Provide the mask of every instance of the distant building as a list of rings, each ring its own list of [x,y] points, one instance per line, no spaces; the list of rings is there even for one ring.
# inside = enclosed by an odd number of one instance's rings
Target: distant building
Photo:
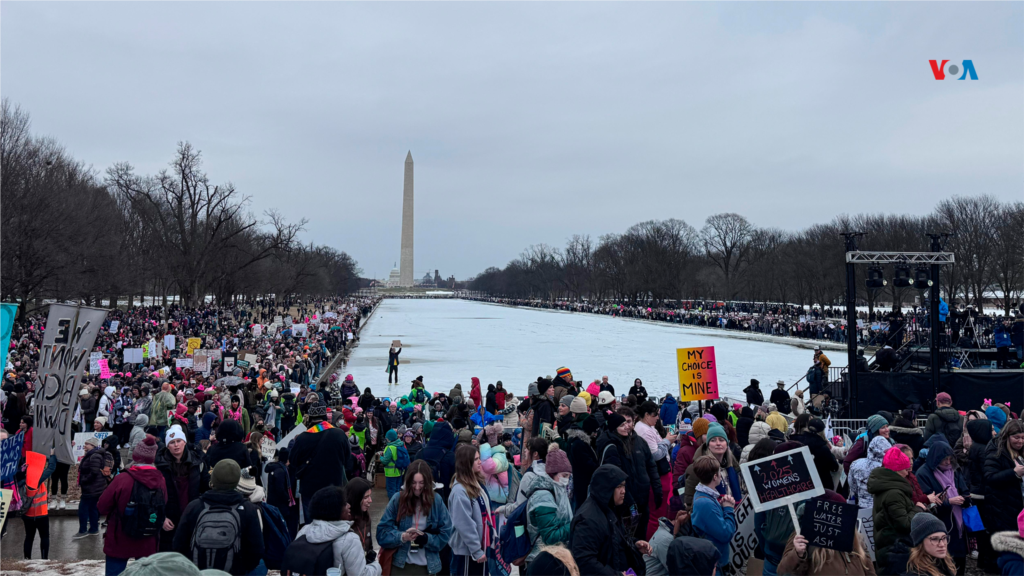
[[[391,288],[398,287],[401,285],[400,276],[400,270],[397,266],[391,270],[391,271],[388,279],[386,283],[386,287]]]
[[[429,288],[435,286],[434,280],[428,271],[423,278],[417,283],[418,286],[423,287]]]

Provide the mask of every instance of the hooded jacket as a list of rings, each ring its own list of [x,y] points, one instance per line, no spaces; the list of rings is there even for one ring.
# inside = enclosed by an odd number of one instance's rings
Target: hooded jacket
[[[440,422],[434,425],[429,438],[420,453],[419,458],[427,462],[430,467],[435,480],[442,483],[447,487],[450,482],[450,478],[442,478],[440,474],[440,464],[446,453],[453,449],[455,442],[455,436],[449,423],[445,422]]]
[[[573,512],[566,488],[556,483],[548,474],[544,473],[537,476],[525,489],[521,489],[527,500],[527,530],[533,544],[525,562],[533,562],[543,546],[567,542],[569,537],[569,529],[573,516]]]
[[[969,421],[966,426],[968,434],[972,441],[972,445],[967,452],[965,477],[970,487],[971,497],[982,501],[987,493],[987,483],[984,476],[984,468],[985,452],[988,445],[993,439],[992,434],[993,427],[990,421],[983,419]]]
[[[679,409],[679,402],[670,394],[663,399],[660,411],[660,417],[663,424],[667,426],[675,424],[678,417]]]
[[[242,443],[243,436],[240,424],[232,420],[224,420],[218,428],[217,433],[217,442],[210,447],[205,456],[207,470],[212,470],[217,463],[222,460],[234,460],[243,469],[250,467],[251,463],[246,445]],[[208,484],[200,487],[203,492],[209,489]]]
[[[741,454],[740,463],[748,462],[749,454],[753,447],[758,442],[763,439],[769,437],[769,433],[772,429],[766,422],[760,421],[755,421],[751,426],[748,435],[748,442],[744,447]]]
[[[155,467],[149,466],[140,467],[136,466],[122,474],[117,475],[100,497],[97,505],[99,513],[107,517],[108,526],[104,536],[103,554],[115,558],[140,558],[157,553],[159,538],[156,536],[140,539],[131,538],[121,529],[120,524],[125,509],[131,498],[132,490],[136,481],[140,482],[149,488],[163,492],[166,499],[167,493],[163,476]]]
[[[997,436],[985,448],[984,473],[987,489],[985,497],[985,506],[981,509],[985,528],[990,534],[1001,531],[1018,529],[1017,516],[1024,507],[1024,497],[1022,497],[1022,481],[1014,471],[1014,463],[1007,452],[999,450],[999,439]]]
[[[876,559],[879,566],[889,566],[889,551],[901,536],[910,537],[911,521],[916,514],[922,511],[912,500],[912,488],[908,481],[895,472],[883,467],[878,467],[871,471],[867,484],[867,490],[873,497],[873,512]]]
[[[481,397],[480,380],[476,377],[472,377],[471,380],[472,384],[471,389],[469,396],[473,400],[475,409],[482,406]]]
[[[928,416],[924,432],[924,441],[935,434],[943,434],[946,438],[950,446],[954,446],[961,436],[963,429],[963,418],[955,408],[948,406],[936,409],[932,414]]]
[[[341,573],[347,576],[380,576],[381,568],[377,560],[367,565],[362,543],[358,535],[351,530],[352,522],[343,520],[336,521],[314,520],[309,524],[302,526],[295,538],[305,536],[309,544],[320,544],[326,542],[333,542],[332,547],[334,559],[333,566],[342,568]]]
[[[891,446],[885,437],[876,436],[869,444],[867,457],[857,460],[851,465],[849,476],[850,498],[855,499],[860,508],[873,509],[873,492],[869,490],[868,484],[869,476],[873,470],[882,466],[882,461],[885,453]]]
[[[190,502],[198,498],[200,491],[200,475],[204,466],[199,456],[190,446],[186,446],[182,455],[182,463],[187,466],[188,474],[180,477],[172,469],[173,456],[167,447],[161,448],[158,452],[155,459],[155,465],[157,469],[163,476],[167,490],[167,495],[165,512],[168,519],[177,525],[184,510]]]
[[[666,559],[669,574],[711,574],[719,560],[719,552],[711,542],[700,538],[683,536],[675,538],[669,546]]]
[[[229,573],[238,576],[247,574],[258,565],[264,554],[264,543],[259,512],[257,507],[249,501],[247,497],[234,490],[218,490],[209,490],[187,506],[175,531],[173,549],[191,560],[195,558],[191,549],[193,536],[198,519],[207,504],[232,507],[238,512],[241,528],[240,549],[233,557]],[[216,558],[211,566],[205,563],[205,558],[201,555],[197,566],[202,570],[209,568],[224,569],[224,558]]]
[[[206,412],[202,418],[202,424],[195,432],[195,445],[198,445],[201,440],[209,440],[213,432],[212,427],[213,424],[216,420],[216,415],[211,412]]]
[[[934,473],[945,458],[953,456],[953,449],[943,442],[937,442],[929,449],[926,462],[918,470],[916,474],[920,487],[924,494],[941,494],[944,488]],[[957,525],[953,511],[953,506],[946,500],[930,512],[943,521],[950,536],[948,552],[955,558],[963,557],[967,554],[966,543],[966,527],[961,528]],[[964,508],[969,505],[969,488],[960,469],[954,469],[953,474],[954,484],[959,495],[965,498]],[[957,466],[954,459],[953,466]]]
[[[79,485],[84,496],[98,496],[108,488],[106,477],[102,473],[103,468],[113,464],[113,458],[102,447],[98,446],[86,453],[79,465]]]
[[[448,397],[451,403],[455,404],[463,401],[464,396],[462,391],[461,384],[456,384],[450,391]]]
[[[132,464],[131,455],[138,443],[142,442],[146,436],[145,427],[148,426],[149,418],[144,414],[140,414],[135,417],[134,425],[129,435],[128,444],[128,460],[125,465],[127,466]]]
[[[570,525],[569,548],[579,568],[581,574],[615,576],[620,575],[631,567],[630,558],[635,555],[634,540],[626,534],[621,519],[614,509],[614,490],[627,479],[627,474],[618,467],[606,464],[601,466],[595,471],[590,487],[590,493],[587,499],[577,512]]]
[[[591,444],[591,438],[582,428],[575,424],[566,433],[567,443],[566,450],[573,473],[573,509],[578,510],[588,496],[590,484],[594,473],[599,466],[598,457]]]
[[[289,458],[289,473],[298,484],[298,492],[302,497],[311,499],[318,489],[328,486],[343,486],[347,481],[345,468],[349,461],[351,453],[351,447],[346,434],[339,428],[331,428],[318,432],[313,432],[317,427],[316,426],[297,436]]]
[[[832,473],[839,470],[839,464],[832,453],[829,443],[820,435],[809,430],[806,430],[792,438],[792,439],[805,445],[809,448],[812,456],[820,479],[823,485],[826,490],[833,490],[834,488]]]

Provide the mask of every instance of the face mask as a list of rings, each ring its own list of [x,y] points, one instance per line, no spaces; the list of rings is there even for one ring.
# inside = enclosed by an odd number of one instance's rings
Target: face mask
[[[568,487],[570,480],[570,478],[566,477],[558,480],[557,481],[558,484],[564,487]]]

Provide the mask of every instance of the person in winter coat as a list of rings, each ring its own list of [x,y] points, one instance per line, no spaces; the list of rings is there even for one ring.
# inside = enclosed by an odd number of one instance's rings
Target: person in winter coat
[[[873,509],[874,498],[872,494],[868,489],[868,481],[872,471],[882,466],[884,457],[891,446],[885,437],[877,436],[870,443],[867,457],[858,460],[851,466],[849,476],[849,495],[851,502],[856,502],[861,509]]]
[[[642,403],[648,400],[648,393],[640,378],[636,378],[632,387],[629,389],[628,394],[636,397],[638,403]],[[675,423],[673,419],[671,423]],[[666,423],[670,423],[670,422],[666,421]]]
[[[571,480],[572,472],[568,458],[557,446],[551,446],[552,450],[547,454],[544,473],[539,474],[519,493],[524,493],[527,504],[527,530],[533,541],[533,546],[526,559],[527,567],[536,558],[542,546],[568,542],[569,527],[573,517],[572,506],[569,499],[568,488]]]
[[[832,473],[839,471],[839,465],[832,453],[829,442],[824,438],[825,424],[820,418],[812,418],[808,423],[806,429],[799,434],[795,435],[792,439],[803,444],[809,448],[812,456],[820,479],[825,489],[830,490],[834,489]]]
[[[49,515],[47,481],[56,469],[57,460],[52,447],[45,466],[35,487],[29,484],[27,478],[24,479],[26,488],[25,495],[27,502],[21,510],[25,533],[23,544],[23,552],[25,560],[31,560],[36,531],[39,531],[41,559],[47,560],[50,542],[49,529]],[[23,472],[19,470],[16,475],[20,484]]]
[[[184,510],[173,540],[173,549],[188,558],[201,570],[212,568],[237,576],[248,574],[260,564],[264,553],[264,542],[258,508],[237,490],[241,477],[241,469],[235,460],[227,459],[217,463],[210,475],[210,489],[188,505]],[[196,533],[197,526],[207,518],[221,520],[226,516],[237,519],[234,545],[226,550],[222,548],[214,552],[204,549],[204,536],[218,524],[211,524],[206,530]]]
[[[538,391],[538,395],[531,398],[531,409],[533,413],[531,429],[531,436],[537,437],[542,435],[542,431],[548,428],[553,428],[557,411],[553,401],[554,391],[550,380],[540,379],[537,384]]]
[[[145,414],[139,414],[135,416],[133,428],[128,439],[128,444],[129,454],[133,453],[136,446],[144,439],[147,434],[145,430],[149,422],[149,417]],[[126,466],[130,466],[132,463],[130,457],[127,463],[126,461]]]
[[[748,442],[741,452],[740,464],[745,463],[751,460],[749,456],[751,451],[755,445],[763,439],[769,438],[769,434],[772,429],[768,424],[762,421],[755,421],[751,426],[748,435]]]
[[[777,388],[771,392],[770,399],[769,398],[770,403],[775,404],[779,412],[785,415],[791,414],[791,399],[789,394],[785,388],[785,382],[780,379],[777,383]]]
[[[599,467],[593,475],[588,498],[577,511],[570,525],[569,548],[581,574],[591,575],[618,576],[631,568],[639,573],[644,569],[642,555],[653,553],[647,541],[636,541],[626,530],[621,521],[621,514],[617,510],[625,504],[627,475],[620,467],[606,464]]]
[[[912,518],[924,510],[924,505],[918,506],[912,501],[912,489],[906,478],[911,469],[911,462],[899,448],[891,447],[886,452],[883,458],[883,466],[873,469],[868,477],[867,490],[873,497],[873,512],[876,561],[885,573],[899,573],[902,569],[899,565],[906,561],[899,553],[890,559],[889,555],[890,551],[900,538],[910,536]]]
[[[243,432],[243,437],[249,435],[251,423],[249,411],[245,407],[241,405],[241,398],[234,394],[231,398],[230,407],[225,410],[225,421],[232,420],[240,424]]]
[[[173,411],[177,404],[177,400],[174,395],[170,392],[171,386],[168,382],[161,385],[161,390],[153,399],[150,411],[150,421],[151,425],[156,427],[157,432],[161,435],[163,435],[168,425],[168,412]]]
[[[984,468],[985,452],[989,443],[994,439],[992,423],[986,419],[967,421],[965,436],[970,444],[967,452],[963,468],[965,478],[970,488],[970,492],[972,497],[980,507],[987,489],[984,474]]]
[[[244,435],[240,425],[236,420],[225,419],[217,429],[216,436],[217,442],[210,447],[205,456],[205,466],[207,470],[211,470],[221,461],[227,459],[235,461],[241,469],[250,467],[251,463],[248,453],[248,447],[243,442]],[[201,484],[200,489],[205,492],[210,486]]]
[[[742,407],[735,427],[737,435],[737,441],[741,448],[745,447],[750,444],[749,437],[749,432],[755,421],[753,412],[750,407]]]
[[[483,484],[484,480],[479,452],[473,445],[460,445],[456,450],[455,474],[448,504],[453,529],[450,541],[453,556],[451,565],[453,574],[484,574],[483,565],[487,560],[485,545],[489,537],[484,531],[492,532],[495,528],[494,516]]]
[[[104,536],[103,551],[106,557],[105,573],[109,575],[118,575],[126,569],[129,559],[145,557],[157,553],[159,544],[159,536],[136,538],[126,533],[123,523],[126,509],[131,501],[135,483],[140,483],[150,490],[161,493],[165,501],[168,494],[163,475],[157,470],[154,464],[158,448],[156,438],[148,434],[145,439],[137,445],[132,454],[133,465],[124,473],[116,476],[99,499],[98,506],[99,512],[107,517],[108,526]],[[163,524],[163,518],[157,518],[157,525]]]
[[[883,437],[888,441],[890,432],[888,421],[881,415],[876,414],[867,418],[867,427],[866,431],[855,439],[854,443],[850,448],[843,462],[844,470],[849,475],[851,465],[859,459],[863,458],[867,455],[869,446],[874,437],[879,436]],[[893,442],[889,442],[890,446]]]
[[[667,426],[676,424],[680,409],[679,402],[670,394],[666,394],[665,398],[662,401],[659,415],[663,425]]]
[[[483,406],[482,398],[480,381],[478,377],[471,377],[471,390],[469,396],[470,399],[474,402],[474,406],[477,407]]]
[[[72,537],[76,539],[99,533],[99,519],[98,502],[107,488],[108,479],[111,475],[113,459],[100,445],[100,441],[94,437],[90,437],[85,442],[86,453],[79,465],[79,484],[81,488],[82,495],[78,510],[78,515],[80,527],[78,533]]]
[[[202,418],[202,423],[195,433],[195,440],[194,444],[197,446],[203,440],[209,440],[213,432],[212,426],[216,419],[216,415],[211,412],[206,412]]]
[[[778,573],[796,576],[830,576],[840,574],[854,576],[876,575],[875,568],[863,546],[859,535],[854,536],[853,553],[846,553],[810,545],[805,535],[794,535],[789,540],[778,568]],[[829,490],[820,498],[837,503],[846,503],[841,495]]]
[[[1024,476],[1024,423],[1018,420],[1011,420],[1004,425],[998,437],[987,445],[983,470],[987,489],[983,506],[980,510],[984,525],[989,534],[997,532],[1016,529],[1018,516],[1024,508],[1024,498],[1022,498],[1022,476]]]
[[[957,572],[962,573],[966,564],[967,546],[967,531],[964,525],[962,515],[963,508],[970,505],[969,489],[961,471],[955,467],[955,461],[952,448],[944,442],[937,442],[929,449],[926,463],[919,468],[916,474],[922,490],[925,494],[946,494],[931,512],[945,524],[946,532],[949,536],[948,553],[953,559],[957,567]]]
[[[668,574],[710,574],[715,573],[719,560],[719,554],[717,548],[709,541],[694,537],[683,536],[675,538],[669,546],[666,558]]]
[[[291,534],[297,533],[299,515],[298,510],[298,504],[295,500],[293,486],[287,466],[289,452],[287,448],[277,449],[275,460],[267,464],[265,470],[267,474],[267,503],[275,507],[280,511],[288,526]]]
[[[449,391],[448,398],[452,405],[462,403],[464,399],[463,391],[460,383],[456,383],[454,387]]]
[[[393,496],[400,490],[402,483],[402,475],[404,471],[397,468],[398,455],[398,451],[405,446],[395,430],[389,430],[386,435],[387,442],[380,460],[381,464],[384,468],[386,483],[386,487],[389,500]]]
[[[376,530],[376,537],[381,549],[395,549],[391,570],[399,569],[405,574],[420,572],[424,574],[437,574],[442,572],[441,551],[449,542],[453,532],[452,520],[441,496],[434,491],[435,480],[428,465],[421,459],[411,463],[406,475],[403,489],[390,499]]]
[[[746,395],[747,405],[760,406],[764,404],[764,397],[762,392],[759,387],[759,381],[756,379],[751,379],[749,385],[743,391]]]
[[[730,495],[733,499],[742,498],[742,485],[740,481],[740,473],[739,464],[730,450],[726,433],[720,425],[713,423],[708,428],[706,443],[697,450],[694,455],[694,463],[701,457],[708,455],[713,456],[719,463],[722,472],[718,475],[719,482],[716,486],[718,492],[723,495]],[[692,505],[699,483],[697,476],[688,473],[686,477],[684,500],[686,507],[692,509]]]
[[[595,439],[600,430],[595,418],[586,418],[582,422],[578,421],[572,425],[566,433],[567,443],[566,449],[573,472],[573,510],[578,510],[588,496],[592,478],[599,465],[598,457],[593,447]]]
[[[172,551],[175,528],[188,504],[199,497],[201,476],[205,476],[208,482],[208,474],[204,474],[204,466],[200,457],[193,445],[189,445],[180,426],[171,426],[165,434],[165,447],[157,452],[154,465],[163,477],[167,492],[165,511],[165,518],[161,531],[159,547],[161,551]]]
[[[916,424],[914,411],[910,409],[903,409],[895,419],[893,423],[890,427],[890,439],[897,444],[902,444],[910,447],[913,454],[913,458],[916,458],[924,446],[924,439],[922,430]]]
[[[714,455],[705,455],[697,458],[691,466],[690,475],[694,476],[698,483],[692,502],[691,520],[695,535],[706,539],[716,546],[719,552],[719,568],[722,569],[730,563],[730,543],[737,528],[734,510],[736,500],[728,494],[721,494],[716,487],[722,483],[720,462]]]
[[[318,399],[308,408],[307,416],[309,429],[296,437],[290,453],[289,472],[298,486],[298,494],[305,517],[309,517],[309,503],[312,497],[319,489],[329,485],[343,487],[347,480],[345,468],[349,461],[351,451],[349,442],[345,432],[326,421],[326,405]]]
[[[1024,541],[1023,530],[1017,531],[1005,531],[992,534],[991,539],[992,548],[998,557],[997,562],[999,570],[986,570],[987,573],[998,573],[1008,576],[1024,574]],[[1020,519],[1018,523],[1024,528],[1024,523]]]
[[[359,396],[359,392],[353,376],[349,373],[345,378],[341,386],[340,391],[341,398],[345,399],[356,396]]]
[[[681,510],[676,513],[673,520],[663,517],[659,519],[657,528],[654,534],[649,540],[652,553],[644,557],[646,570],[646,576],[669,576],[668,559],[670,545],[674,539],[692,536],[693,533],[689,511]],[[714,565],[712,565],[707,573],[714,569]],[[717,550],[715,550],[716,562],[717,563]]]
[[[296,574],[317,574],[326,573],[324,564],[329,548],[331,561],[328,567],[340,567],[342,574],[353,576],[380,576],[381,568],[372,550],[366,552],[360,538],[352,528],[351,512],[346,513],[349,509],[343,488],[328,486],[317,491],[312,498],[312,522],[302,527],[295,539],[288,547],[281,568]]]
[[[425,445],[420,454],[420,458],[426,462],[431,469],[434,478],[446,486],[449,486],[450,478],[441,478],[439,474],[440,464],[446,453],[453,449],[455,444],[455,437],[450,424],[447,422],[437,422],[433,427]]]
[[[905,569],[904,576],[953,576],[957,574],[957,567],[948,550],[948,535],[946,531],[946,527],[941,520],[928,513],[920,513],[915,516],[911,522],[910,536],[913,544]]]
[[[963,430],[963,418],[956,409],[952,407],[953,402],[950,395],[943,391],[936,396],[937,409],[927,418],[924,434],[924,441],[935,434],[944,434],[950,446],[954,446],[960,438]]]
[[[486,411],[492,414],[498,414],[499,410],[497,405],[496,390],[495,386],[493,384],[489,384],[485,400],[485,407]]]

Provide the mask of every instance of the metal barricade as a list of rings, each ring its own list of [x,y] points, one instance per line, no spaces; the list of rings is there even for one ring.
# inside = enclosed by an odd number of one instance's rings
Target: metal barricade
[[[867,427],[867,419],[831,419],[831,425],[834,435],[842,436],[847,433],[851,441],[855,440],[856,436]],[[919,418],[916,422],[919,428],[924,428],[928,419]]]

